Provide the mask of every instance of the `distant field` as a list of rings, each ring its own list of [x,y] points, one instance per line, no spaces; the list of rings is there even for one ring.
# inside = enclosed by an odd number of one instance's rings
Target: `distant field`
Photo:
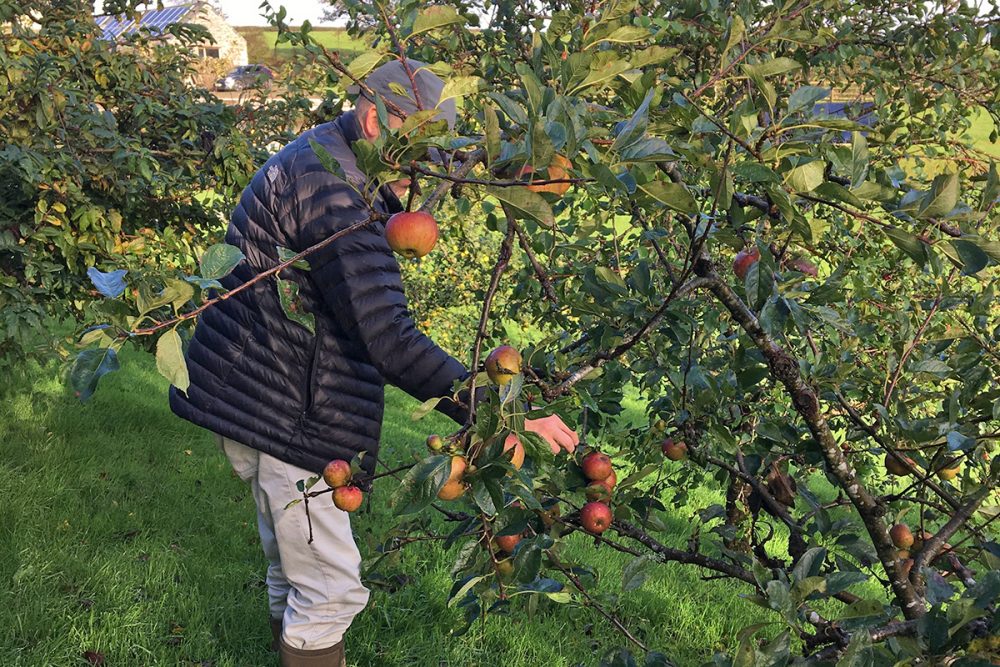
[[[277,65],[290,59],[298,49],[287,44],[276,44],[277,31],[271,28],[248,26],[234,28],[247,40],[249,61],[253,63],[261,63],[269,65]],[[330,49],[339,51],[346,60],[368,48],[365,43],[352,37],[342,28],[314,28],[311,33],[317,42]]]

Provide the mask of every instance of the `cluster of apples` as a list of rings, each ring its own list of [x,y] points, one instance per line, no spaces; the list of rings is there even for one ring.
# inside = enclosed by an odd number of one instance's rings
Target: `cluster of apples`
[[[904,575],[908,577],[914,562],[911,556],[911,550],[918,551],[922,549],[924,543],[933,537],[932,533],[925,531],[921,531],[919,536],[915,536],[908,525],[904,523],[897,523],[890,528],[889,535],[894,546],[898,549],[897,556]],[[953,547],[946,542],[943,546],[944,553],[950,551]]]
[[[581,468],[585,477],[590,481],[585,490],[588,501],[582,508],[580,512],[580,521],[582,526],[590,532],[599,535],[609,527],[613,520],[613,516],[608,503],[617,482],[617,478],[610,456],[598,451],[593,451],[584,456],[581,462]]]
[[[353,475],[350,464],[343,460],[336,459],[330,461],[325,467],[322,475],[324,480],[333,490],[333,502],[336,507],[346,512],[354,512],[361,506],[363,499],[363,493],[359,487],[351,483]]]
[[[505,385],[521,372],[522,357],[518,350],[508,345],[502,345],[490,352],[485,361],[486,372],[491,381],[498,385]],[[442,500],[455,500],[464,494],[465,488],[464,476],[469,467],[466,457],[462,453],[454,452],[452,457],[449,478],[436,495]],[[511,452],[511,463],[517,470],[524,464],[525,452],[523,445],[514,433],[510,433],[504,441],[504,452]],[[434,434],[428,437],[426,443],[430,451],[437,453],[450,450],[442,436]]]

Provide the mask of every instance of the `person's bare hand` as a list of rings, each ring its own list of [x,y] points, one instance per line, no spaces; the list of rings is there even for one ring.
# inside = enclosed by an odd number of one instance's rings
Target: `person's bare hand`
[[[525,430],[536,433],[548,442],[554,455],[562,450],[572,453],[579,442],[579,438],[574,430],[570,429],[556,414],[542,418],[525,420]]]

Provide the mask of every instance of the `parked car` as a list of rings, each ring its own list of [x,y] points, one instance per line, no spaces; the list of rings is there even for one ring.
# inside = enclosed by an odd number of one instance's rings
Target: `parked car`
[[[219,78],[215,84],[215,89],[219,91],[233,91],[251,88],[268,88],[272,84],[274,77],[273,71],[265,65],[257,64],[252,64],[237,67],[224,76]]]

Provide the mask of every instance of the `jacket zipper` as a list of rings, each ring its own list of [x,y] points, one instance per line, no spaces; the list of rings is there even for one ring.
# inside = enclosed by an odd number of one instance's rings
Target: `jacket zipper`
[[[303,421],[312,408],[314,397],[314,390],[316,371],[317,373],[320,337],[318,331],[314,335],[314,339],[311,354],[310,363],[307,369],[306,378],[305,399],[301,416],[301,421]]]

